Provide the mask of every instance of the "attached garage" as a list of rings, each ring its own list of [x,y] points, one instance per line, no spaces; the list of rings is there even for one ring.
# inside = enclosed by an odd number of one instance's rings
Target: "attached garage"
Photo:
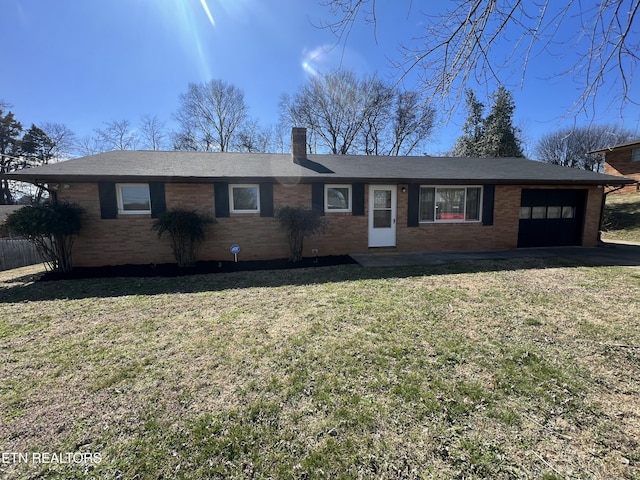
[[[587,196],[588,190],[584,189],[522,189],[518,238],[518,247],[580,246],[583,242],[583,234]]]

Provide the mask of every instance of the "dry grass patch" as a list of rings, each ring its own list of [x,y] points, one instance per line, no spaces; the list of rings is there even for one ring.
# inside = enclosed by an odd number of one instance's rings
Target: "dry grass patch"
[[[0,276],[0,360],[3,381],[0,387],[0,443],[4,452],[101,452],[102,462],[92,465],[1,463],[2,473],[19,478],[331,478],[635,478],[640,476],[640,274],[629,268],[564,266],[556,261],[536,259],[375,270],[351,266],[292,271],[239,273],[164,279],[111,279],[31,283],[21,271],[22,281]]]

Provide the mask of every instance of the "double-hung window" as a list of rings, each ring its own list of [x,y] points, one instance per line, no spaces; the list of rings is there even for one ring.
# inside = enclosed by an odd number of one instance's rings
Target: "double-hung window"
[[[460,186],[450,187],[428,186],[421,186],[420,193],[419,218],[420,222],[476,222],[481,220],[482,187],[476,186]]]
[[[231,213],[260,213],[260,202],[259,185],[255,184],[233,184],[229,186],[230,207]]]
[[[119,214],[151,214],[151,204],[148,184],[116,184],[118,211]]]
[[[352,212],[352,189],[351,185],[325,185],[325,212]]]

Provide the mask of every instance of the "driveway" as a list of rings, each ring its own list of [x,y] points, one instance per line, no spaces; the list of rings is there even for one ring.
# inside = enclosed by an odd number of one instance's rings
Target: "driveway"
[[[604,243],[596,247],[561,247],[529,248],[493,251],[449,252],[436,252],[430,251],[420,252],[372,254],[354,254],[350,256],[361,265],[367,267],[403,266],[426,265],[438,265],[451,262],[473,260],[527,258],[547,258],[558,257],[571,259],[581,263],[597,265],[616,265],[640,268],[640,245],[636,244],[610,243]]]

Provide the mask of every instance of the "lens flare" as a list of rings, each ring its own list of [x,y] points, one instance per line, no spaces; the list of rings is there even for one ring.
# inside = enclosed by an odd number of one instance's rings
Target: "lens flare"
[[[325,74],[339,69],[343,69],[357,71],[369,71],[370,67],[364,56],[351,48],[325,44],[310,50],[304,50],[301,65],[304,72],[308,75],[314,77],[320,74]]]
[[[304,71],[311,76],[316,76],[321,73],[326,71],[331,68],[330,56],[331,46],[323,45],[312,50],[303,52],[303,58],[301,65]]]
[[[207,3],[206,0],[200,0],[200,2],[208,18],[211,25],[215,27],[215,22]]]

